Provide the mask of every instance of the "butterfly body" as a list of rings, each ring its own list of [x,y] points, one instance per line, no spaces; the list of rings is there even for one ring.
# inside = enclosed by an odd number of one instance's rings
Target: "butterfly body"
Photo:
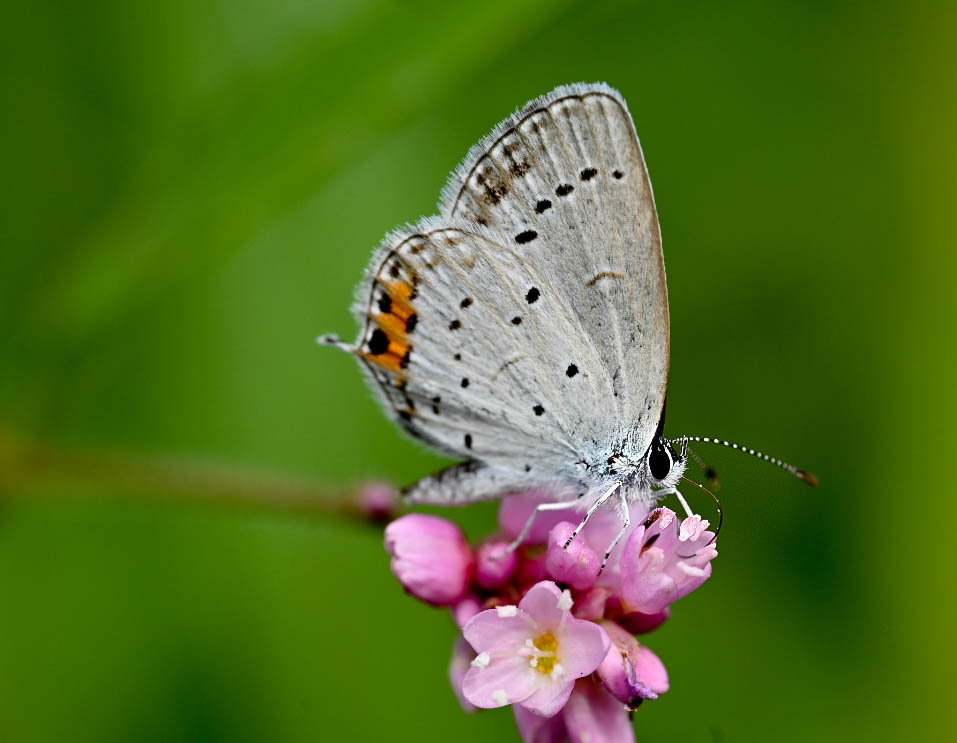
[[[676,452],[662,434],[670,345],[667,289],[658,221],[651,186],[632,119],[621,95],[604,84],[564,86],[526,105],[478,143],[444,188],[439,213],[386,237],[358,290],[354,310],[362,328],[354,345],[329,336],[320,339],[349,351],[360,360],[385,407],[406,431],[436,448],[467,461],[413,485],[406,494],[411,502],[452,504],[492,499],[533,487],[552,489],[557,501],[570,498],[587,510],[617,487],[624,499],[650,502],[673,489],[685,467],[685,452]]]

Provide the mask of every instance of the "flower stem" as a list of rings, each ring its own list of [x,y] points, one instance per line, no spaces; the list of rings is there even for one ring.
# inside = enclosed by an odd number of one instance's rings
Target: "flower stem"
[[[225,462],[186,456],[156,456],[124,451],[63,444],[25,438],[0,428],[0,498],[73,494],[92,494],[140,500],[196,502],[368,520],[359,507],[357,500],[358,488],[330,488],[306,479]]]

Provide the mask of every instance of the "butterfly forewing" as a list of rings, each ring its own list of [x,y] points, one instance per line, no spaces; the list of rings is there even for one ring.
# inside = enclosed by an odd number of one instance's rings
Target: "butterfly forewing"
[[[585,344],[596,347],[602,369],[588,369],[591,374],[603,373],[607,379],[608,403],[595,406],[605,415],[588,420],[590,430],[581,432],[587,437],[633,438],[634,447],[642,450],[650,443],[664,404],[668,377],[669,327],[667,292],[658,221],[649,178],[630,114],[620,95],[604,85],[563,87],[532,103],[502,124],[471,153],[446,186],[443,211],[450,217],[479,221],[500,233],[559,288],[561,299],[576,316],[582,332],[566,340],[576,348]]]

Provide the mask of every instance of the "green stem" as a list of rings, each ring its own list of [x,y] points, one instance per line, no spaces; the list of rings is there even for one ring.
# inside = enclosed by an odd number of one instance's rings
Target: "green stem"
[[[48,494],[66,487],[72,492],[92,491],[117,497],[164,501],[200,502],[311,514],[332,515],[358,518],[363,516],[357,505],[357,488],[328,488],[310,480],[216,461],[180,456],[152,456],[120,451],[60,444],[26,439],[0,429],[0,497]]]

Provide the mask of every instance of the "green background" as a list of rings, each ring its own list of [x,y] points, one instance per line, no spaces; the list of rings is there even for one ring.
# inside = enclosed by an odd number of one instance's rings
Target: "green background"
[[[669,667],[673,690],[635,715],[642,741],[941,740],[950,729],[954,678],[953,477],[955,400],[954,303],[957,173],[957,9],[949,2],[597,3],[496,1],[479,3],[172,0],[144,5],[121,2],[4,4],[0,26],[3,72],[0,316],[0,737],[5,741],[122,741],[509,740],[516,736],[509,711],[463,715],[446,683],[446,663],[455,632],[447,617],[406,597],[390,574],[379,530],[336,516],[235,503],[228,482],[252,482],[253,500],[271,499],[275,477],[339,487],[371,478],[408,483],[443,462],[401,436],[377,408],[351,359],[312,345],[320,331],[355,332],[347,307],[367,259],[386,230],[432,211],[447,174],[474,142],[515,107],[563,82],[605,80],[625,94],[642,138],[660,210],[671,297],[673,350],[668,432],[739,438],[818,472],[818,491],[728,451],[707,452],[721,472],[727,520],[713,579],[675,608],[673,619],[647,641]],[[475,538],[494,527],[494,505],[451,512]]]

